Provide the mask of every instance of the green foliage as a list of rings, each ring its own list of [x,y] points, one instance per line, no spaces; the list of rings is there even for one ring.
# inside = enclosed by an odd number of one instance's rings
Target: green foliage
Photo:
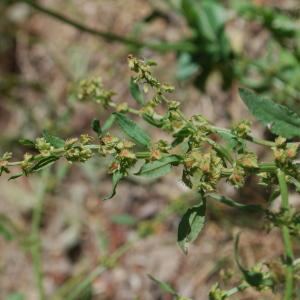
[[[268,99],[263,98],[245,89],[240,89],[240,95],[246,105],[253,115],[272,131],[274,133],[282,136],[287,138],[296,137],[300,137],[300,116],[285,106],[277,104],[272,101]]]
[[[21,293],[13,293],[9,295],[3,300],[25,300],[25,296]]]
[[[191,300],[190,298],[184,297],[179,295],[174,289],[171,285],[165,282],[160,280],[153,276],[149,274],[148,273],[148,277],[156,284],[157,284],[162,291],[168,294],[170,294],[174,296],[176,300]]]
[[[143,93],[140,88],[138,84],[135,82],[133,78],[131,78],[130,83],[130,89],[132,97],[141,105],[144,105],[145,103],[145,101]]]
[[[124,173],[121,171],[117,171],[113,173],[112,178],[112,190],[110,194],[103,198],[105,199],[102,200],[108,200],[114,197],[116,193],[116,189],[118,184],[124,176]]]
[[[253,267],[252,270],[248,270],[243,267],[240,261],[240,259],[238,255],[238,248],[240,235],[236,236],[234,252],[235,254],[235,259],[239,269],[243,274],[245,280],[249,285],[257,288],[258,289],[263,289],[267,287],[272,287],[274,284],[271,273],[264,272],[261,270],[262,266],[260,265]]]
[[[180,161],[180,157],[173,155],[169,155],[160,159],[145,163],[141,168],[135,175],[138,175],[147,177],[152,178],[156,178],[161,177],[167,174],[171,171],[171,168],[172,164],[181,162]]]
[[[116,120],[123,131],[131,138],[136,142],[148,148],[151,142],[151,139],[147,133],[133,121],[122,113],[115,113],[116,119]]]
[[[97,119],[93,119],[91,123],[91,127],[96,134],[97,132],[98,137],[100,137],[102,133],[101,124],[100,126],[100,121]]]
[[[188,244],[196,240],[199,234],[202,230],[204,226],[205,222],[206,204],[206,200],[202,200],[200,204],[194,206],[188,209],[182,218],[179,224],[178,231],[178,243],[183,252],[187,255],[188,249]]]
[[[179,65],[180,78],[185,79],[182,74],[191,75],[200,69],[195,79],[195,84],[203,90],[210,74],[216,70],[220,72],[224,80],[224,86],[228,87],[231,83],[235,72],[232,66],[232,61],[234,57],[234,54],[225,32],[225,26],[227,17],[227,13],[224,7],[216,1],[181,0],[181,11],[189,26],[193,31],[193,36],[188,40],[197,46],[197,50],[193,53],[181,53],[179,60],[180,64]],[[200,67],[196,67],[199,63]]]
[[[282,101],[289,106],[297,104],[300,93],[298,82],[300,77],[299,58],[299,40],[300,32],[296,17],[297,15],[279,7],[270,7],[246,0],[232,0],[225,3],[219,0],[187,0],[165,1],[165,9],[160,8],[164,5],[155,6],[153,10],[135,26],[141,28],[160,17],[171,24],[169,10],[181,16],[189,27],[191,34],[184,34],[177,41],[172,43],[163,41],[148,42],[118,35],[111,32],[104,32],[87,26],[43,6],[32,0],[20,0],[38,11],[79,30],[110,42],[118,42],[131,47],[135,51],[146,48],[160,52],[176,52],[178,59],[178,79],[185,80],[191,78],[199,89],[204,90],[211,74],[219,73],[223,81],[223,87],[229,89],[236,80],[256,91],[271,96],[277,101]],[[270,34],[266,42],[265,51],[258,57],[253,58],[246,47],[242,49],[235,47],[227,31],[227,24],[234,21],[250,24],[254,21],[259,24]],[[96,77],[81,81],[79,89],[80,100],[87,100],[91,99],[97,103],[101,103],[106,107],[110,106],[114,92],[103,89],[101,78]],[[134,99],[143,105],[143,96],[133,77],[131,81],[131,91]]]
[[[262,212],[264,211],[262,207],[260,205],[250,204],[245,204],[237,202],[232,199],[228,197],[211,193],[212,194],[208,194],[208,196],[215,200],[228,206],[242,210],[249,212]]]
[[[12,161],[12,153],[5,153],[0,160],[0,174],[9,173],[12,168],[19,167],[21,172],[13,175],[11,179],[37,172],[63,158],[70,163],[83,163],[92,158],[109,157],[111,162],[107,172],[112,175],[112,192],[103,199],[108,200],[115,196],[117,187],[122,179],[131,175],[148,177],[154,179],[165,175],[175,166],[179,166],[182,171],[182,180],[185,185],[200,196],[201,202],[187,209],[178,226],[178,245],[187,254],[189,245],[196,240],[204,227],[206,214],[206,203],[212,199],[235,209],[264,214],[271,224],[280,228],[282,232],[285,251],[285,258],[282,265],[286,272],[284,281],[277,278],[271,268],[265,269],[263,264],[259,263],[249,269],[243,267],[238,256],[238,238],[235,245],[235,258],[242,275],[241,284],[227,291],[222,290],[219,285],[214,285],[209,295],[210,299],[225,299],[250,287],[259,291],[267,289],[275,290],[284,283],[285,287],[284,300],[289,300],[294,290],[294,257],[290,235],[299,235],[299,214],[291,209],[288,202],[288,183],[299,188],[300,166],[297,160],[299,142],[288,143],[285,137],[297,137],[300,117],[287,108],[260,97],[245,89],[240,90],[241,97],[254,115],[265,125],[271,124],[270,130],[279,135],[274,141],[258,139],[252,135],[250,122],[246,120],[239,121],[230,129],[216,127],[199,114],[187,118],[181,110],[179,102],[169,99],[168,95],[173,91],[173,87],[158,80],[152,73],[153,62],[142,61],[129,55],[129,67],[134,73],[133,80],[138,86],[142,86],[146,96],[150,95],[139,110],[129,107],[127,103],[115,104],[109,96],[104,102],[96,82],[84,83],[81,87],[81,95],[98,98],[100,94],[103,107],[115,109],[101,127],[97,119],[93,120],[91,127],[96,134],[95,138],[83,133],[79,138],[62,139],[46,132],[34,141],[22,142],[35,150],[30,153],[25,153],[22,161]],[[262,186],[267,187],[271,195],[264,206],[236,202],[218,191],[218,183],[225,181],[237,189],[242,188],[250,176],[256,176]],[[146,121],[147,125],[156,127],[168,134],[173,142],[169,142],[162,140],[154,141],[145,130],[128,116],[130,114]],[[272,162],[262,162],[255,153],[250,151],[249,142],[266,147],[273,156]],[[115,124],[133,141],[123,139],[110,133],[109,129]],[[281,211],[277,213],[272,211],[271,202],[280,192],[282,201]],[[187,299],[178,295],[170,286],[155,279],[161,288],[179,299]],[[114,222],[126,224],[135,224],[131,218],[118,216]],[[149,223],[139,230],[144,236],[153,231]],[[136,174],[131,174],[138,161],[143,165]],[[2,226],[0,230],[1,234],[9,238],[7,230]],[[100,90],[105,90],[102,84]]]

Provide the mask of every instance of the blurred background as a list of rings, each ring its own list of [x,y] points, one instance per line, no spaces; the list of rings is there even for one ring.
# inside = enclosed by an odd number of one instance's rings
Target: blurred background
[[[75,95],[79,80],[100,75],[106,87],[116,92],[115,101],[134,104],[129,89],[130,73],[127,64],[128,53],[156,61],[155,76],[175,86],[174,98],[182,103],[184,112],[189,116],[198,112],[219,126],[229,127],[233,122],[250,116],[238,96],[238,88],[243,85],[300,112],[300,4],[298,0],[199,1],[161,0],[70,0],[10,1],[0,0],[0,153],[11,150],[16,158],[21,158],[26,149],[17,142],[22,137],[34,139],[45,129],[64,138],[91,132],[90,121],[96,117],[103,121],[109,114],[95,103],[80,103]],[[262,227],[262,216],[246,214],[209,202],[208,223],[197,242],[191,247],[188,255],[184,256],[176,244],[177,228],[180,218],[188,207],[197,200],[197,196],[185,188],[176,172],[156,181],[144,181],[130,176],[119,185],[117,195],[107,203],[100,200],[111,190],[111,179],[106,173],[105,161],[94,159],[84,164],[69,164],[63,160],[41,175],[8,182],[6,174],[0,180],[0,299],[10,300],[77,299],[147,300],[172,299],[149,278],[149,274],[169,283],[182,295],[195,299],[206,299],[212,284],[218,280],[230,289],[240,279],[233,257],[233,236],[242,226],[241,255],[245,264],[250,266],[261,260],[269,260],[282,254],[280,234],[274,229],[269,235]],[[264,191],[250,178],[246,187],[237,192],[227,186],[219,186],[223,193],[243,202],[259,203],[264,201]],[[279,299],[276,295],[266,292],[259,298],[255,291],[250,290],[231,299]],[[254,134],[259,137],[271,138],[270,133],[254,122]],[[161,132],[147,128],[155,139],[161,138]],[[257,148],[260,158],[267,159],[268,154],[261,148]],[[297,204],[297,197],[292,195],[292,200]]]

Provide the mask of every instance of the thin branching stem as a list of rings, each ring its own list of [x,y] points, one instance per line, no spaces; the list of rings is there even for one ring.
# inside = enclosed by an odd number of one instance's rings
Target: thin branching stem
[[[36,202],[33,213],[33,216],[31,232],[32,245],[30,250],[31,250],[32,259],[33,261],[34,273],[39,295],[40,300],[45,300],[45,292],[43,284],[42,256],[42,248],[40,236],[40,231],[39,233],[42,217],[43,209],[43,205],[46,193],[49,176],[49,169],[45,169],[42,174],[42,176],[37,193]]]
[[[227,297],[230,297],[238,293],[243,291],[249,287],[249,284],[248,284],[244,282],[242,283],[236,287],[232,288],[226,292]]]
[[[283,225],[281,228],[282,233],[285,252],[285,260],[286,268],[285,281],[284,300],[288,300],[292,299],[293,291],[293,284],[294,270],[293,263],[294,257],[293,252],[292,241],[290,235],[289,230],[287,226]],[[288,189],[285,174],[282,170],[278,169],[277,174],[281,195],[281,208],[285,210],[290,210],[289,204],[288,197]]]

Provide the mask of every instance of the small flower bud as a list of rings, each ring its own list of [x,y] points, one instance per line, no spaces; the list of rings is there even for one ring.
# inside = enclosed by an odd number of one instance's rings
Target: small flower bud
[[[241,138],[245,138],[250,133],[251,129],[251,122],[247,120],[243,120],[233,126],[232,131],[235,135]]]
[[[117,112],[121,112],[125,113],[128,112],[129,107],[128,104],[129,103],[121,103],[117,105],[116,108]]]
[[[233,170],[233,171],[229,178],[229,182],[234,186],[238,188],[242,187],[244,185],[245,181],[245,172],[242,168],[238,167],[235,167]]]
[[[275,141],[276,147],[284,147],[286,143],[286,138],[280,136],[276,138]]]
[[[292,144],[288,146],[286,150],[286,154],[289,159],[292,159],[296,157],[298,150],[298,144]]]
[[[258,167],[257,156],[253,153],[247,153],[242,155],[238,158],[238,162],[242,167],[247,168],[256,168]]]
[[[120,157],[123,158],[132,159],[136,159],[136,157],[134,153],[126,149],[123,149],[119,154]]]
[[[117,162],[113,162],[110,166],[108,170],[109,173],[111,174],[119,170],[120,170],[120,164]]]

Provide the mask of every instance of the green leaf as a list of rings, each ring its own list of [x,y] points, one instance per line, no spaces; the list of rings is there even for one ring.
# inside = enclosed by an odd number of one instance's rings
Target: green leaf
[[[13,293],[8,295],[4,300],[24,300],[25,298],[25,296],[21,293],[16,292],[18,293]]]
[[[132,216],[128,214],[123,214],[121,215],[114,215],[111,217],[111,221],[116,224],[123,225],[127,225],[131,226],[136,224],[137,222],[137,220]]]
[[[145,101],[143,93],[140,88],[138,84],[136,82],[135,83],[133,78],[131,78],[130,83],[130,90],[132,97],[136,100],[138,104],[143,105],[145,104]]]
[[[215,130],[222,139],[227,143],[226,147],[230,150],[235,150],[238,152],[244,152],[246,148],[246,144],[245,141],[239,138],[234,135],[228,130],[221,128],[215,128]]]
[[[213,193],[209,193],[208,196],[219,202],[220,202],[231,207],[240,209],[245,211],[252,212],[261,212],[265,210],[259,205],[251,204],[244,204],[237,202],[232,199],[231,198],[220,195],[215,194]]]
[[[196,0],[182,0],[181,5],[183,13],[190,27],[196,30],[199,37],[207,41],[212,42],[217,40],[221,37],[221,33],[223,32],[226,19],[226,12],[224,8],[215,1],[211,0],[204,0],[200,1]]]
[[[293,177],[289,176],[289,182],[295,186],[297,192],[300,193],[300,182],[296,179]]]
[[[263,98],[246,89],[240,89],[240,95],[242,99],[247,106],[251,113],[274,133],[282,136],[287,138],[291,138],[296,136],[300,138],[300,116],[291,110],[287,107],[276,103],[268,99]]]
[[[112,190],[110,194],[105,197],[104,197],[103,201],[108,200],[114,197],[116,193],[116,189],[118,184],[123,177],[124,177],[124,173],[120,171],[115,171],[117,172],[113,173],[112,178]]]
[[[171,166],[172,164],[180,162],[180,157],[175,155],[170,155],[154,161],[147,163],[144,164],[141,168],[135,175],[145,176],[146,177],[153,178],[157,178],[165,175],[171,171]]]
[[[238,246],[239,242],[240,234],[238,234],[235,241],[235,245],[234,250],[235,260],[241,272],[243,273],[245,281],[252,286],[257,287],[258,287],[264,283],[263,273],[249,270],[246,270],[241,264],[238,253]]]
[[[187,255],[188,249],[188,244],[196,240],[196,239],[204,227],[205,221],[206,204],[206,200],[204,198],[201,203],[190,208],[186,212],[182,218],[179,224],[178,231],[178,243],[183,252]]]
[[[140,127],[133,121],[122,113],[114,113],[114,114],[119,125],[124,132],[131,138],[136,142],[146,147],[150,147],[151,140],[148,134]]]
[[[34,148],[35,146],[35,142],[31,140],[27,139],[19,139],[19,143],[25,146]]]
[[[150,115],[146,113],[143,114],[143,119],[148,123],[158,128],[161,128],[162,127],[164,123],[163,118],[159,118],[159,119],[154,117],[153,115]]]
[[[3,236],[6,241],[10,241],[13,240],[14,237],[10,230],[2,223],[0,223],[0,236]]]
[[[59,157],[55,156],[48,156],[50,157],[46,157],[42,158],[39,160],[30,168],[29,173],[34,172],[40,171],[41,170],[47,166],[47,165],[51,164],[59,159]]]
[[[179,56],[177,69],[176,76],[179,80],[186,80],[190,78],[192,76],[199,71],[199,65],[194,62],[193,59],[192,55],[188,53],[183,53]]]
[[[65,141],[62,139],[56,136],[54,136],[50,134],[49,133],[49,132],[45,130],[43,133],[43,137],[45,138],[46,142],[50,143],[54,148],[60,148],[64,147]]]
[[[178,296],[177,292],[173,289],[171,285],[156,278],[150,274],[148,274],[148,277],[159,286],[160,289],[165,292],[171,294],[176,297],[178,297]]]
[[[107,130],[111,128],[116,119],[116,116],[113,114],[109,116],[109,117],[104,123],[102,127],[102,132],[106,132]]]
[[[94,132],[96,132],[98,136],[100,136],[102,132],[100,122],[98,119],[93,119],[91,123],[91,128],[92,128]]]
[[[16,179],[24,175],[24,173],[22,172],[20,173],[18,173],[8,178],[10,179],[8,179],[9,181],[12,180]]]

